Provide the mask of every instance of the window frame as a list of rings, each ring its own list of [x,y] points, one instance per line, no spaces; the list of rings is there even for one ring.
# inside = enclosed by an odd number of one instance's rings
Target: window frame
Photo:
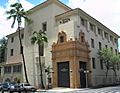
[[[42,25],[42,29],[43,31],[47,31],[47,22],[43,22]]]
[[[11,37],[11,43],[15,42],[14,41],[14,37]]]
[[[14,54],[14,49],[10,49],[10,56],[13,56]]]
[[[96,58],[92,57],[92,68],[95,69],[96,69],[96,64],[95,59]]]
[[[93,40],[91,37],[91,47],[94,48],[95,48],[94,38]]]
[[[5,66],[4,69],[4,73],[6,74],[10,74],[12,70],[11,71],[12,67],[10,66]]]

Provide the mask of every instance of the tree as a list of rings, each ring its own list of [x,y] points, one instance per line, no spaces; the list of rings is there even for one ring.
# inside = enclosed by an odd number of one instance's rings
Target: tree
[[[7,40],[4,36],[1,40],[0,38],[0,62],[5,62],[6,56],[7,43]]]
[[[106,69],[106,79],[107,77],[108,72],[110,69],[114,71],[115,77],[117,76],[117,72],[116,71],[118,63],[119,65],[120,59],[119,55],[112,54],[114,53],[108,48],[103,48],[103,49],[98,51],[98,57],[101,61],[102,59],[102,61],[105,65]]]
[[[41,86],[44,90],[45,87],[43,81],[43,74],[42,65],[41,61],[40,56],[43,56],[44,55],[43,50],[44,46],[43,48],[45,41],[47,44],[48,41],[46,35],[46,33],[45,32],[40,30],[41,31],[37,32],[36,31],[33,33],[33,37],[31,39],[31,43],[34,44],[36,43],[38,46],[38,50],[39,60],[40,74],[41,82]]]
[[[119,65],[120,60],[120,56],[118,55],[113,55],[110,60],[111,60],[111,68],[114,72],[115,77],[115,81],[117,76],[117,70],[116,72],[117,68],[118,64]]]
[[[19,40],[21,53],[23,62],[24,66],[23,64],[24,68],[25,78],[27,83],[29,83],[27,75],[26,67],[24,54],[23,51],[23,47],[21,39],[21,36],[20,29],[21,31],[20,27],[22,22],[22,18],[25,19],[26,22],[28,23],[32,22],[31,21],[26,15],[29,13],[25,11],[24,10],[21,3],[13,3],[15,4],[11,4],[10,7],[13,8],[9,11],[6,11],[6,14],[10,16],[7,17],[7,19],[9,19],[13,18],[13,22],[11,26],[13,28],[16,21],[17,21],[18,25],[18,26]]]

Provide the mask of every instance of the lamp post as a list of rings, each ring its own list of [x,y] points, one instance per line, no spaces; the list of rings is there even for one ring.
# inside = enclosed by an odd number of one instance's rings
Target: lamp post
[[[88,75],[87,74],[91,71],[87,70],[84,70],[86,81],[86,89],[88,86],[88,79],[87,81]]]

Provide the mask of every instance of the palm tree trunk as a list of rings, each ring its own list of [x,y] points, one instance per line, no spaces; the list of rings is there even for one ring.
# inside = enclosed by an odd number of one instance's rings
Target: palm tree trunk
[[[106,79],[107,81],[108,70],[108,68],[106,72],[105,73]]]
[[[29,83],[27,75],[26,67],[24,54],[23,52],[23,48],[21,39],[20,28],[19,24],[18,22],[18,27],[19,37],[20,47],[22,58],[23,62],[24,70],[25,75],[26,83]]]
[[[115,77],[115,81],[117,81],[117,73],[115,69],[113,69]]]
[[[41,56],[40,53],[41,52],[40,48],[41,50],[40,45],[38,45],[39,55],[39,62],[40,72],[41,84],[42,89],[46,89],[45,88],[43,81],[43,76],[42,71],[43,73],[42,69],[42,65],[40,57]]]

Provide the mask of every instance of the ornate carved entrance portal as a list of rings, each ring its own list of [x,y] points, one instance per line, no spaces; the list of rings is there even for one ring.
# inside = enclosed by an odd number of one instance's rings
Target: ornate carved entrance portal
[[[64,33],[63,31],[58,33],[58,39],[57,43],[53,43],[52,48],[52,58],[53,72],[54,70],[53,77],[53,87],[66,87],[77,88],[85,86],[86,85],[80,85],[82,84],[86,84],[81,81],[80,80],[84,79],[84,75],[80,74],[81,70],[80,70],[82,66],[80,65],[84,64],[83,62],[85,62],[85,65],[86,69],[84,70],[88,69],[87,70],[91,71],[90,60],[89,54],[90,54],[89,46],[87,42],[85,41],[85,37],[83,32],[80,32],[79,34],[79,38],[77,38],[74,40],[72,40],[72,38],[69,40],[67,40],[67,36],[65,32]],[[87,79],[88,85],[91,81],[91,75],[89,72],[88,75]],[[66,77],[66,81],[65,79]],[[82,64],[81,63],[82,61]]]

